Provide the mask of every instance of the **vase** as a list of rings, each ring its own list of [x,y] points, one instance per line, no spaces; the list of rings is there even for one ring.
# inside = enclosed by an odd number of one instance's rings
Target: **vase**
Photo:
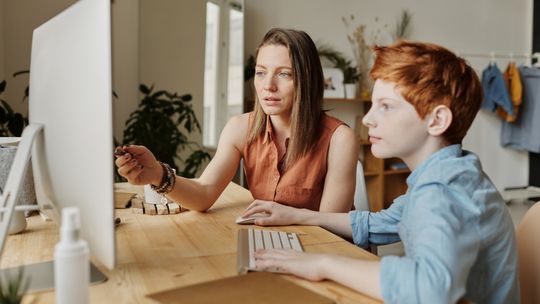
[[[348,99],[353,99],[357,97],[357,84],[353,83],[345,83],[344,85],[345,93],[345,97]]]

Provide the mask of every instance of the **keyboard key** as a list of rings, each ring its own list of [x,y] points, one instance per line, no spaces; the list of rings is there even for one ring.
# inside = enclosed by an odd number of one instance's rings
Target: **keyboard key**
[[[300,241],[297,234],[263,229],[248,229],[240,229],[238,232],[238,249],[237,253],[238,257],[238,273],[244,273],[248,271],[256,271],[254,253],[257,249],[291,249],[299,251],[303,251]],[[266,271],[276,272],[278,269],[266,269]]]

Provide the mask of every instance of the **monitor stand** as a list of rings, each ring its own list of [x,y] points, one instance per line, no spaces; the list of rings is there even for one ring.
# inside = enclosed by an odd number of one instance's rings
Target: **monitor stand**
[[[0,199],[0,259],[4,246],[10,221],[14,210],[27,207],[32,209],[32,206],[15,206],[18,199],[21,186],[30,158],[32,145],[40,136],[43,136],[43,125],[39,124],[29,124],[24,130],[5,185],[4,190]],[[28,291],[36,291],[54,289],[54,261],[49,261],[42,263],[23,265],[25,276],[30,278],[29,287]],[[107,277],[94,265],[90,263],[91,283],[97,283],[106,281]],[[0,279],[4,282],[10,276],[16,275],[19,267],[0,269]],[[42,208],[48,209],[52,206],[51,202],[38,202]]]
[[[33,264],[29,264],[18,267],[0,269],[0,281],[5,282],[9,282],[10,278],[17,277],[19,271],[23,271],[24,275],[23,280],[29,280],[29,284],[26,292],[36,292],[49,291],[54,289],[54,261],[49,261]],[[90,262],[90,284],[98,284],[106,281],[107,277],[94,265]]]

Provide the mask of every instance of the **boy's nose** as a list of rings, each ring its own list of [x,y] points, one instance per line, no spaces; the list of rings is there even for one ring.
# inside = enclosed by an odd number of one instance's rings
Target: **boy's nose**
[[[375,127],[376,125],[371,114],[371,110],[369,110],[364,116],[362,119],[362,122],[365,126],[369,128],[371,127]]]

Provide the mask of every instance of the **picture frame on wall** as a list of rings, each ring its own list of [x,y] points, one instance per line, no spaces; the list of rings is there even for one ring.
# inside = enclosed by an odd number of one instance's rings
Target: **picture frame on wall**
[[[335,68],[323,68],[324,80],[324,98],[345,98],[343,82],[344,78],[343,72],[339,69]]]

